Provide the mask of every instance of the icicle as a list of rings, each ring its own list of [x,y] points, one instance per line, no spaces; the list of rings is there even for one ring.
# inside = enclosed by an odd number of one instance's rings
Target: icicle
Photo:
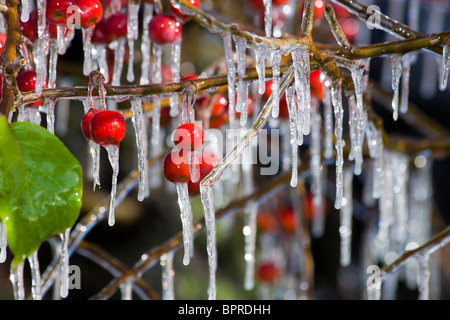
[[[132,296],[133,282],[131,281],[126,281],[126,282],[120,285],[121,297],[122,300],[127,301],[132,300]]]
[[[325,133],[324,142],[324,155],[325,159],[331,159],[333,156],[333,113],[331,100],[330,79],[325,79],[323,87],[324,94],[323,98],[324,114],[324,135]]]
[[[153,17],[153,11],[154,5],[149,3],[144,2],[144,10],[142,26],[141,47],[142,60],[141,65],[141,71],[140,84],[142,85],[149,84],[150,80],[149,81],[150,69],[150,61],[151,57],[150,54],[151,46],[151,42],[149,36],[149,31],[148,27],[149,23]]]
[[[54,110],[56,102],[56,100],[50,99],[44,99],[44,103],[46,111],[47,126],[47,130],[51,133],[54,134],[54,130],[55,120]]]
[[[405,54],[402,58],[402,90],[400,100],[400,113],[404,114],[408,111],[409,97],[409,88],[411,65],[413,57],[413,53]]]
[[[248,94],[248,83],[244,82],[243,85],[244,86],[243,93],[244,100],[241,106],[240,119],[240,123],[241,127],[245,127],[247,125],[248,117],[248,108],[249,106],[248,101],[249,103]]]
[[[70,228],[69,228],[59,235],[61,240],[61,253],[60,284],[60,296],[63,298],[67,298],[69,291],[69,260],[68,243],[70,239]]]
[[[169,252],[164,254],[160,258],[160,264],[162,268],[162,300],[175,300],[174,293],[174,277],[175,273],[173,267],[173,260],[174,252]]]
[[[442,62],[441,71],[440,87],[439,85],[439,87],[441,91],[445,91],[447,88],[448,84],[448,80],[450,68],[450,54],[449,45],[448,43],[443,46]]]
[[[107,59],[107,49],[105,45],[95,45],[95,50],[97,51],[97,55],[98,65],[100,73],[104,76],[105,80],[104,81],[109,84],[110,75],[109,74],[109,69]]]
[[[258,75],[258,92],[260,95],[264,94],[265,90],[265,59],[266,51],[267,47],[264,45],[259,45],[254,49],[255,53],[256,68]]]
[[[235,37],[234,40],[236,46],[237,62],[237,71],[238,79],[237,88],[236,111],[241,112],[243,107],[243,103],[247,103],[247,96],[245,96],[245,87],[244,78],[246,74],[246,52],[247,40],[242,37]]]
[[[201,150],[197,150],[195,151],[191,151],[189,155],[189,169],[191,177],[191,182],[195,183],[199,180],[200,176],[200,168],[201,154]]]
[[[178,198],[178,202],[180,210],[180,214],[182,225],[183,235],[184,253],[183,264],[187,266],[190,262],[190,259],[193,255],[193,246],[192,248],[193,232],[192,217],[193,215],[191,207],[189,195],[188,184],[186,183],[176,183],[176,187]]]
[[[381,188],[382,191],[379,203],[380,210],[379,217],[379,227],[377,235],[377,246],[382,249],[380,252],[381,256],[384,256],[383,250],[387,249],[390,241],[389,234],[389,230],[392,223],[393,213],[393,203],[394,197],[392,192],[394,187],[393,174],[392,169],[390,165],[391,161],[391,154],[386,153],[383,159],[384,163],[383,178]]]
[[[335,208],[340,209],[342,204],[343,192],[343,165],[344,161],[343,156],[343,148],[344,142],[342,137],[343,129],[343,119],[342,96],[342,89],[340,83],[333,83],[331,90],[332,98],[332,102],[334,109],[335,120],[336,154],[336,189]]]
[[[287,88],[286,97],[288,106],[289,116],[289,122],[290,142],[292,150],[291,157],[292,172],[291,179],[290,183],[291,187],[296,187],[298,182],[298,145],[297,141],[298,135],[298,116],[297,105],[295,101],[295,89],[291,86]]]
[[[310,143],[310,165],[312,176],[312,181],[311,190],[313,195],[313,199],[314,207],[319,207],[322,203],[322,185],[321,162],[321,118],[319,113],[318,106],[319,102],[314,98],[314,103],[312,115],[312,119],[311,123],[312,125]]]
[[[295,74],[294,72],[294,79],[295,87],[297,95],[297,99],[299,106],[299,125],[302,129],[303,132],[299,132],[299,135],[308,135],[310,131],[310,106],[311,102],[310,87],[310,72],[309,53],[309,49],[307,46],[303,46],[300,50],[295,51],[291,54],[293,61]]]
[[[408,197],[407,190],[408,188],[407,183],[409,179],[409,157],[402,154],[395,154],[391,162],[392,170],[394,174],[394,185],[393,189],[394,197],[393,212],[395,216],[395,220],[393,224],[393,239],[397,242],[400,247],[405,247],[407,242],[408,214]]]
[[[6,227],[1,221],[0,223],[0,263],[2,263],[6,261],[7,253],[7,234]]]
[[[29,19],[29,0],[22,0],[20,1],[21,5],[21,13],[20,20],[23,22],[27,22]]]
[[[246,206],[245,211],[245,225],[243,229],[243,233],[245,238],[245,247],[244,249],[245,253],[244,258],[246,263],[244,283],[244,288],[247,290],[252,290],[254,287],[255,256],[256,240],[256,232],[257,234],[256,222],[258,207],[256,203],[252,202]]]
[[[236,68],[233,57],[233,53],[232,38],[230,33],[227,33],[224,39],[224,49],[227,65],[228,94],[228,104],[229,110],[228,110],[230,126],[232,128],[234,127],[235,109],[236,100],[235,102],[236,95],[236,88],[235,84],[236,78]]]
[[[44,31],[42,35],[37,40],[37,45],[35,48],[36,51],[34,55],[34,59],[36,68],[36,86],[35,88],[36,94],[41,94],[45,79],[47,70],[47,54],[49,39],[48,33]],[[38,27],[38,31],[40,31],[39,26]]]
[[[180,81],[180,75],[181,53],[181,40],[172,43],[172,50],[171,54],[172,58],[171,64],[172,82],[176,83]],[[174,117],[179,114],[179,94],[173,94],[170,98],[170,116]]]
[[[121,76],[122,74],[125,51],[126,38],[121,38],[119,39],[114,41],[110,43],[109,48],[110,46],[110,49],[114,50],[114,63],[113,67],[112,84],[113,86],[117,86],[120,85]]]
[[[32,280],[32,286],[31,288],[33,300],[41,300],[42,296],[41,295],[41,278],[39,265],[38,254],[36,250],[28,259],[30,265]]]
[[[147,138],[146,126],[144,123],[142,107],[142,101],[139,97],[135,99],[131,99],[130,101],[133,112],[133,118],[132,118],[134,125],[136,137],[136,143],[138,151],[138,161],[139,179],[139,183],[138,200],[142,201],[148,196],[146,163],[146,145],[143,140]]]
[[[359,111],[357,108],[356,98],[352,95],[349,99],[349,128],[350,133],[351,149],[349,155],[349,160],[354,160],[355,164],[354,169],[354,175],[360,175],[362,171],[363,155],[362,156],[363,141],[363,137],[364,131],[357,125],[360,123],[359,116]]]
[[[266,37],[271,37],[272,35],[272,0],[263,0],[264,8],[264,25],[265,33]]]
[[[351,262],[351,248],[352,226],[353,207],[352,186],[353,173],[350,167],[347,167],[344,171],[344,199],[342,206],[340,210],[340,225],[339,229],[340,237],[340,266],[349,266]]]
[[[402,73],[402,62],[401,64],[402,57],[399,55],[395,54],[390,56],[390,60],[392,69],[392,89],[394,90],[394,94],[392,102],[393,114],[393,120],[397,120],[398,116],[399,100],[399,86],[400,80]]]
[[[272,112],[272,117],[276,119],[279,115],[279,102],[280,98],[279,94],[280,78],[280,66],[282,55],[281,51],[280,50],[276,50],[272,52],[272,68],[273,72],[272,93],[272,99],[273,103]]]
[[[65,41],[64,40],[67,29],[66,25],[61,25],[59,24],[56,26],[57,30],[57,34],[56,43],[58,50],[63,50],[65,45]]]
[[[127,23],[127,36],[129,52],[128,68],[127,75],[127,79],[129,82],[133,82],[135,78],[133,69],[134,63],[134,41],[138,39],[139,35],[138,22],[138,15],[140,6],[140,2],[138,0],[137,2],[129,1],[127,11],[128,16]]]
[[[11,264],[10,279],[12,284],[14,295],[15,300],[25,300],[25,295],[24,280],[23,276],[24,268],[24,262],[20,262],[22,263],[17,264],[13,269]]]
[[[92,170],[88,171],[92,174],[90,174],[90,178],[94,181],[93,190],[95,191],[97,184],[100,188],[100,176],[99,172],[100,164],[100,145],[96,143],[89,139],[88,144],[89,144],[89,148],[92,158]],[[84,108],[84,112],[86,113],[92,106],[93,108],[93,104],[92,100],[88,99],[83,99],[82,101]]]
[[[355,63],[353,67],[350,69],[355,90],[356,100],[356,104],[358,111],[358,120],[357,124],[360,129],[363,130],[365,129],[365,123],[363,114],[364,110],[363,105],[363,79],[365,68],[361,63]]]
[[[152,77],[153,83],[161,83],[162,81],[162,62],[163,46],[155,43],[153,45],[153,54],[152,73]]]
[[[418,259],[420,271],[419,278],[419,300],[429,300],[429,296],[430,290],[429,286],[430,274],[430,270],[429,265],[430,259],[429,254],[423,254],[425,255],[419,257]]]
[[[92,43],[91,41],[93,33],[95,26],[93,26],[89,28],[82,28],[83,48],[84,53],[83,70],[83,75],[88,76],[93,69],[92,66]]]
[[[217,265],[216,239],[215,221],[215,217],[213,200],[212,187],[209,185],[205,186],[200,184],[201,199],[204,209],[206,229],[207,229],[207,247],[209,270],[209,285],[208,290],[209,300],[216,300],[216,281],[215,276]]]
[[[108,158],[113,169],[112,182],[110,201],[109,215],[108,222],[109,226],[113,226],[115,222],[115,204],[116,196],[117,182],[117,178],[119,171],[119,147],[114,145],[104,146],[108,154]]]

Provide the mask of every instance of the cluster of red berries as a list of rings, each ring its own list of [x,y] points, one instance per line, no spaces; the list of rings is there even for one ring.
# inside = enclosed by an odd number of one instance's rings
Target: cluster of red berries
[[[194,152],[199,151],[204,142],[204,134],[201,127],[194,123],[185,123],[176,129],[173,136],[175,147],[173,151],[166,155],[163,164],[163,173],[166,179],[173,183],[187,183],[189,192],[191,195],[195,195],[199,193],[201,180],[209,174],[214,167],[219,162],[219,158],[210,153],[201,153],[199,164],[199,171],[200,175],[198,180],[194,182],[191,181],[190,161],[191,153]]]
[[[87,141],[91,140],[99,145],[106,146],[112,145],[118,147],[125,135],[125,120],[120,112],[109,110],[101,110],[90,108],[83,117],[81,121],[81,129]]]

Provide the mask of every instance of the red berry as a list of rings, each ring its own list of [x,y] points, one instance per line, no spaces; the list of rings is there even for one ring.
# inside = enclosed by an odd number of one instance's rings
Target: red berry
[[[106,22],[106,27],[108,38],[110,42],[127,36],[127,15],[125,14],[119,13],[115,13],[108,18]]]
[[[190,17],[186,17],[181,11],[173,6],[171,2],[169,2],[169,7],[171,12],[183,22],[186,22],[190,20],[191,19]],[[200,7],[200,0],[188,0],[188,3],[198,8]]]
[[[102,110],[101,112],[95,113],[92,117],[90,125],[90,132],[92,140],[96,143],[104,146],[109,145],[114,145],[118,146],[125,135],[125,121],[121,113],[114,111]]]
[[[30,13],[28,21],[24,22],[20,19],[19,20],[19,28],[22,34],[32,42],[34,42],[37,38],[38,37],[37,26],[38,13],[37,8],[30,12]]]
[[[109,40],[107,26],[105,20],[100,20],[95,26],[91,39],[92,43],[97,44],[105,44],[109,43]]]
[[[277,222],[273,214],[269,212],[261,211],[257,213],[257,224],[258,228],[265,232],[270,233],[274,233],[276,229],[277,223]]]
[[[355,41],[356,37],[357,36],[360,29],[359,24],[357,20],[351,17],[347,18],[345,18],[339,19],[339,24],[340,22],[343,31],[347,38],[350,43],[352,43]]]
[[[73,5],[73,4],[72,0],[49,0],[47,1],[46,10],[46,16],[48,23],[58,25],[63,25],[67,23],[67,19],[71,15],[67,14],[68,10],[69,7]]]
[[[288,4],[291,0],[272,0],[272,4],[275,6],[280,6]]]
[[[190,151],[194,151],[200,149],[203,143],[204,136],[202,128],[196,124],[192,123],[186,123],[177,128],[174,134],[174,142],[177,149],[182,150],[186,148]]]
[[[228,120],[228,101],[225,96],[221,95],[223,94],[218,94],[214,101],[214,106],[213,104],[209,120],[209,128],[221,128]]]
[[[81,123],[81,125],[82,131],[87,141],[92,139],[90,130],[90,126],[92,118],[96,113],[101,112],[101,110],[90,108],[85,114],[82,118]]]
[[[185,152],[181,151],[172,151],[171,153],[167,154],[164,160],[163,165],[163,173],[166,179],[174,183],[186,183],[191,180],[191,177],[189,167],[189,154]]]
[[[295,233],[297,226],[297,218],[295,212],[292,208],[288,208],[278,213],[278,219],[281,227],[284,232],[288,234],[292,234]]]
[[[6,40],[6,35],[4,34],[0,34],[0,54],[2,53],[5,46]]]
[[[278,267],[272,262],[266,262],[257,267],[259,268],[257,270],[257,275],[258,279],[262,282],[272,283],[276,282],[279,278],[280,274],[280,271]]]
[[[91,27],[99,22],[102,18],[103,14],[103,10],[101,2],[98,0],[74,0],[74,4],[78,7],[78,10],[80,14],[80,24],[82,28],[87,28]]]
[[[323,88],[321,78],[321,74],[320,70],[317,70],[310,73],[310,82],[311,94],[315,96],[319,101],[322,101],[323,97]]]
[[[154,16],[149,23],[149,36],[152,41],[157,43],[161,45],[168,43],[173,43],[181,39],[181,32],[182,28],[181,24],[169,15],[162,14]]]
[[[195,74],[191,74],[189,75],[182,78],[181,77],[181,81],[186,81],[195,80],[199,79],[199,76]]]
[[[28,92],[35,91],[37,79],[36,78],[36,72],[32,70],[28,70],[21,73],[16,77],[17,84],[20,91],[23,92]],[[36,108],[42,105],[43,101],[42,100],[38,100],[38,101],[31,103],[27,104],[27,107],[31,107]],[[43,88],[47,88],[47,84],[46,81],[42,87]]]
[[[208,153],[209,154],[204,154],[202,155],[202,159],[200,165],[200,177],[197,182],[188,181],[188,185],[189,193],[192,195],[196,195],[200,193],[200,184],[203,179],[211,172],[215,165],[217,165],[220,161],[220,159],[216,156],[212,154]]]

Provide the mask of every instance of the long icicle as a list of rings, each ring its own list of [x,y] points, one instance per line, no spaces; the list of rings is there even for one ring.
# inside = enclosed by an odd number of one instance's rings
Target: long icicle
[[[33,300],[40,300],[42,299],[41,290],[41,278],[39,264],[38,256],[38,252],[36,250],[28,259],[31,271],[32,279],[32,296]]]
[[[236,87],[235,83],[236,79],[236,68],[233,57],[233,53],[232,38],[230,33],[227,33],[224,39],[224,50],[226,59],[227,67],[228,92],[228,102],[229,112],[228,110],[230,126],[232,128],[234,127],[236,96]]]
[[[342,88],[340,82],[334,82],[331,89],[332,98],[332,102],[334,109],[335,120],[336,154],[336,189],[335,208],[340,209],[342,204],[343,192],[343,165],[344,161],[343,154],[343,136],[342,138],[343,130],[343,119],[342,94]]]
[[[396,120],[398,119],[399,103],[399,86],[400,80],[402,73],[402,57],[399,55],[395,54],[390,56],[390,60],[392,69],[392,89],[394,90],[394,94],[392,102],[393,114],[393,119]]]
[[[0,223],[0,263],[2,263],[6,261],[7,255],[7,238],[6,231],[7,233],[6,227],[1,221]]]
[[[209,300],[216,300],[216,279],[215,275],[217,267],[216,237],[215,220],[215,214],[214,209],[212,187],[209,185],[204,185],[200,184],[201,201],[202,201],[204,209],[206,227],[207,231],[207,249],[209,269],[209,279],[208,296]]]
[[[140,98],[136,98],[130,100],[133,112],[133,118],[132,118],[135,130],[136,138],[136,143],[138,151],[138,161],[139,179],[138,200],[143,201],[148,195],[147,181],[146,162],[146,151],[145,149],[146,145],[143,140],[147,137],[146,127],[144,124],[144,118],[142,108],[142,101]]]
[[[144,10],[142,26],[141,45],[142,62],[141,63],[141,70],[140,85],[150,84],[150,76],[151,42],[149,36],[149,31],[148,27],[149,23],[153,17],[154,5],[144,1]]]
[[[64,232],[60,233],[61,245],[61,253],[60,258],[61,258],[60,281],[60,296],[63,298],[67,298],[69,291],[69,260],[68,243],[70,239],[70,227],[64,231]]]
[[[193,251],[192,242],[193,232],[192,217],[193,215],[190,202],[188,184],[186,183],[176,183],[176,189],[178,198],[178,202],[180,210],[180,215],[182,224],[183,236],[184,251],[183,264],[187,266],[190,262],[190,259],[193,255]]]
[[[12,284],[14,295],[15,300],[25,300],[25,295],[24,280],[23,276],[24,268],[24,263],[22,262],[17,264],[13,269],[12,265],[13,266],[11,263],[10,279]]]
[[[174,277],[175,273],[173,267],[173,259],[174,253],[175,252],[171,251],[164,254],[160,257],[160,264],[162,268],[162,300],[175,300],[174,281]]]

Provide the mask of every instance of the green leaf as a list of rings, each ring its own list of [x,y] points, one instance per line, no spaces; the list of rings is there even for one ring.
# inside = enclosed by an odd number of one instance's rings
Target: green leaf
[[[7,233],[8,246],[14,256],[13,266],[22,262],[40,247],[41,243],[49,238],[62,232],[74,224],[79,215],[82,195],[82,174],[81,167],[78,161],[58,138],[40,126],[26,122],[19,122],[9,125],[5,117],[0,117],[0,218],[6,227]]]

